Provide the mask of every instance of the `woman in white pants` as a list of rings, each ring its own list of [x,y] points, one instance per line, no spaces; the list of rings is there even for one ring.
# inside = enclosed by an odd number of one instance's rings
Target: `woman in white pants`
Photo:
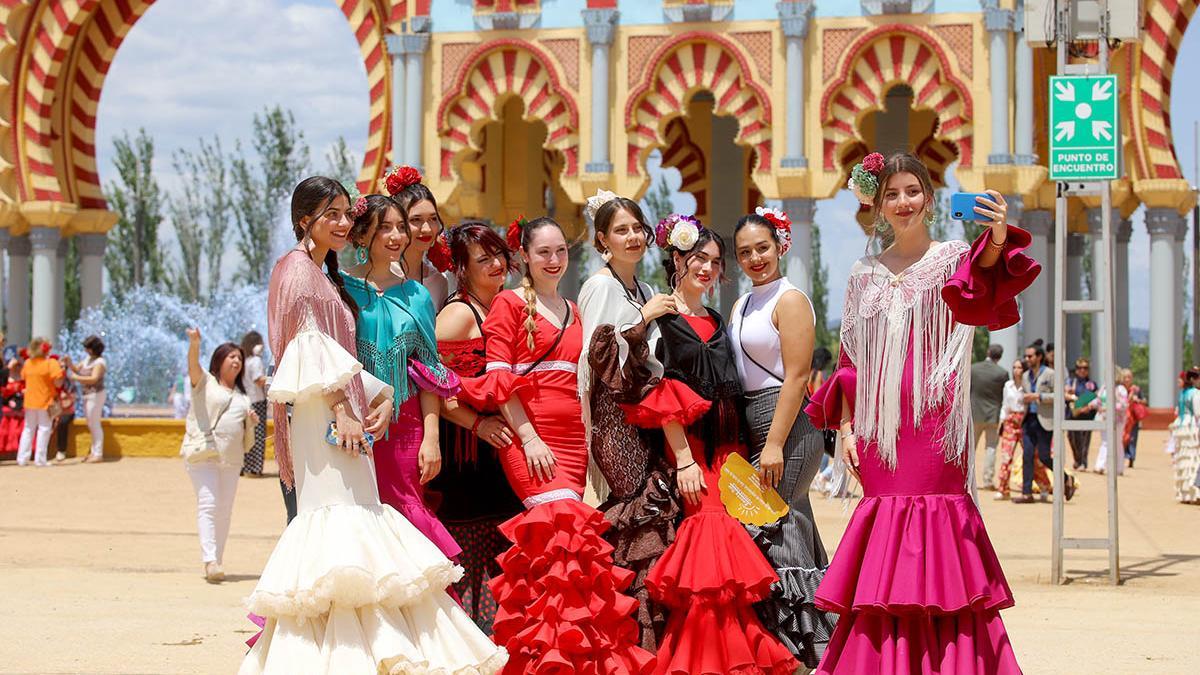
[[[240,381],[244,358],[239,345],[225,342],[214,351],[207,372],[199,364],[200,334],[198,328],[187,329],[189,341],[188,370],[192,390],[185,435],[180,454],[184,457],[186,469],[196,491],[198,528],[205,579],[212,584],[224,580],[222,565],[225,543],[228,535],[238,480],[248,441],[253,441],[253,429],[258,420]]]
[[[22,369],[22,376],[25,382],[24,407],[25,413],[24,426],[20,437],[17,458],[18,465],[23,466],[28,464],[32,455],[35,466],[48,467],[47,453],[52,427],[50,410],[57,398],[57,390],[64,380],[63,371],[57,357],[50,358],[51,344],[43,338],[35,337],[28,346],[28,356]]]
[[[82,461],[86,463],[103,462],[104,436],[101,421],[102,412],[107,397],[104,383],[107,365],[102,355],[105,348],[103,341],[95,334],[83,340],[83,346],[88,356],[82,365],[70,361],[66,362],[69,368],[68,377],[81,385],[83,391],[84,409],[91,438],[90,454]]]

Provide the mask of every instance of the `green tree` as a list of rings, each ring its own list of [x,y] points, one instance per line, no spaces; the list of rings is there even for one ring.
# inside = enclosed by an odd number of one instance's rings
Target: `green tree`
[[[358,173],[358,163],[354,155],[350,150],[344,137],[339,136],[336,140],[334,145],[326,154],[328,176],[337,180],[347,187],[356,184]]]
[[[171,202],[170,211],[177,235],[180,251],[180,259],[172,279],[172,287],[180,297],[190,301],[198,301],[212,297],[221,288],[222,278],[221,270],[233,208],[229,177],[230,171],[228,158],[224,154],[219,137],[214,137],[210,143],[200,138],[198,151],[180,150],[175,154],[174,165],[182,180],[182,190]],[[207,291],[202,287],[202,271],[207,277]]]
[[[243,267],[237,276],[242,281],[261,283],[267,279],[270,269],[273,232],[282,215],[284,202],[309,165],[309,149],[292,113],[277,106],[254,116],[252,143],[255,155],[254,162],[246,158],[239,143],[231,164],[231,181],[233,188],[233,210],[238,225],[237,247],[243,259]]]
[[[80,260],[76,237],[67,238],[64,268],[65,275],[64,282],[65,291],[64,308],[66,322],[69,327],[79,318],[81,310],[81,295]]]
[[[111,291],[118,299],[132,288],[143,286],[157,287],[166,279],[162,255],[158,243],[158,228],[163,219],[161,209],[162,193],[153,172],[154,143],[143,127],[132,139],[126,132],[114,140],[115,155],[114,162],[118,175],[117,183],[110,183],[106,190],[108,202],[119,217],[108,238],[109,251],[105,258]]]
[[[812,275],[811,299],[816,319],[815,336],[816,346],[828,348],[831,352],[836,352],[840,338],[837,331],[830,329],[828,318],[829,293],[828,288],[828,266],[824,263],[820,227],[814,222],[812,228],[812,248],[811,253]]]

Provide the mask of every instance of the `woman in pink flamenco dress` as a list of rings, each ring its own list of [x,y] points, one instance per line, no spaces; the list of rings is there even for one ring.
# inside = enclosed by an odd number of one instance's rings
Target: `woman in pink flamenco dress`
[[[901,153],[885,160],[875,152],[866,158],[851,185],[864,201],[870,196],[877,231],[883,238],[883,253],[858,260],[851,271],[844,307],[839,368],[805,410],[819,428],[841,428],[845,461],[862,482],[863,494],[816,595],[816,606],[841,616],[816,673],[972,673],[992,675],[1021,672],[998,612],[1015,604],[968,484],[970,453],[969,366],[975,325],[999,329],[1018,322],[1015,296],[1035,279],[1041,267],[1021,252],[1031,243],[1028,232],[1005,224],[1006,204],[998,192],[977,199],[976,213],[993,222],[975,242],[932,242],[927,229],[933,190],[927,169],[913,156]]]

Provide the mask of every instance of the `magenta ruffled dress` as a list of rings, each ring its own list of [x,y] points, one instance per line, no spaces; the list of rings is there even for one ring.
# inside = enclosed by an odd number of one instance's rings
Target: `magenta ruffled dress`
[[[869,438],[859,438],[858,452],[864,496],[858,505],[814,599],[818,607],[840,616],[817,673],[972,673],[992,675],[1021,672],[998,611],[1013,606],[1014,599],[967,485],[969,455],[966,437],[955,438],[963,423],[958,384],[966,385],[970,347],[966,344],[966,358],[954,357],[945,393],[940,401],[929,404],[936,367],[914,378],[914,353],[921,356],[926,369],[938,349],[963,347],[954,325],[943,331],[947,344],[936,344],[937,326],[907,325],[907,341],[899,387],[898,425],[894,425],[894,461],[881,451],[882,426]],[[876,268],[861,271],[882,277],[883,291],[866,280],[848,291],[846,312],[860,313],[849,321],[851,335],[843,330],[843,351],[838,371],[814,396],[806,411],[819,428],[837,428],[843,396],[853,407],[856,433],[868,415],[885,416],[886,396],[896,392],[876,376],[863,378],[851,356],[856,355],[863,364],[881,362],[863,338],[879,342],[882,334],[871,331],[870,316],[886,316],[896,303],[913,308],[913,296],[927,290],[939,295],[928,300],[931,306],[913,314],[934,323],[937,311],[950,311],[954,322],[997,329],[1017,322],[1016,295],[1031,283],[1041,268],[1020,252],[1030,243],[1027,232],[1010,226],[1008,242],[999,263],[985,270],[976,264],[989,230],[968,250],[940,252],[947,261],[941,279],[933,268],[894,275]],[[894,310],[886,322],[901,315]]]

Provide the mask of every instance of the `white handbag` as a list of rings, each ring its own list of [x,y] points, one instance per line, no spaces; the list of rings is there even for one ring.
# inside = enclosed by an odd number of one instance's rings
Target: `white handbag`
[[[213,431],[217,426],[221,418],[229,408],[232,402],[231,395],[209,427],[205,428],[198,414],[196,417],[197,423],[203,435],[201,441],[190,441],[186,436],[181,447],[181,454],[187,463],[199,463],[221,458]]]

